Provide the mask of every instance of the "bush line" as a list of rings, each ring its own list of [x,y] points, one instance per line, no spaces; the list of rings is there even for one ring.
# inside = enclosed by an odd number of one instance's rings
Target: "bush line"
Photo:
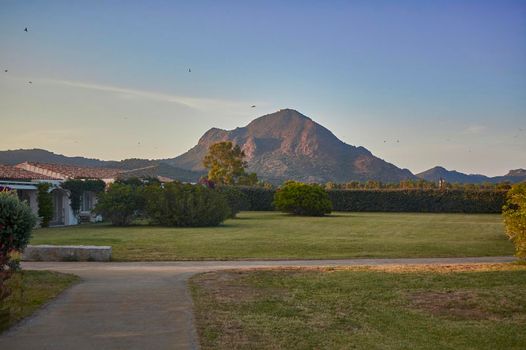
[[[501,213],[506,197],[507,190],[476,190],[400,189],[342,190],[327,190],[334,211],[375,212],[424,212],[447,213]],[[247,201],[242,210],[261,211],[274,210],[272,204],[276,190],[258,187],[238,187],[246,195]]]

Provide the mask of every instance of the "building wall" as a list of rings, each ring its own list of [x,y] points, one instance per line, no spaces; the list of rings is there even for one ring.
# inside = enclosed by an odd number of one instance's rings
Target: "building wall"
[[[38,206],[37,191],[35,190],[30,190],[32,191],[28,191],[29,197],[29,204],[31,209],[34,214],[38,216]]]

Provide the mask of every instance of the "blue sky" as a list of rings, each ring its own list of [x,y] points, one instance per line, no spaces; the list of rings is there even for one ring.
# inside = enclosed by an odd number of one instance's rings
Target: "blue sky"
[[[115,1],[2,1],[0,5],[0,117],[3,132],[0,149],[40,147],[68,155],[79,155],[109,159],[133,157],[158,158],[173,157],[192,147],[206,130],[212,127],[229,129],[245,125],[256,117],[284,108],[295,108],[328,128],[346,143],[364,146],[383,159],[417,173],[438,164],[464,172],[500,175],[513,168],[526,167],[526,1]]]

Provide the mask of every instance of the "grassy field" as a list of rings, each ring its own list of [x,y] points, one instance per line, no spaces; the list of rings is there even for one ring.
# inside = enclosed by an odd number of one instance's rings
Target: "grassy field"
[[[0,322],[0,332],[6,329],[23,318],[31,314],[44,304],[55,297],[65,289],[77,282],[79,278],[73,275],[59,273],[46,271],[24,271],[21,273],[17,273],[10,278],[7,285],[12,289],[12,293],[6,300],[2,308],[8,308],[10,311],[10,316],[8,322]]]
[[[194,300],[196,321],[203,349],[454,349],[523,349],[526,342],[526,300],[523,295],[526,288],[526,266],[504,265],[352,268],[343,270],[269,270],[212,272],[194,276],[191,280],[191,288]]]
[[[119,261],[226,259],[325,259],[375,257],[451,257],[513,255],[513,247],[504,234],[504,229],[500,215],[484,214],[460,214],[382,213],[336,213],[328,217],[296,217],[274,212],[244,212],[236,219],[226,221],[222,226],[211,228],[179,228],[136,226],[120,228],[104,224],[90,224],[70,227],[39,229],[34,232],[31,244],[58,244],[113,245],[113,259]]]

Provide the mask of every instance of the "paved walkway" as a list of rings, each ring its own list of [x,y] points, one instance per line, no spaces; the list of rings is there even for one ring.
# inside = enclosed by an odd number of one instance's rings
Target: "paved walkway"
[[[62,294],[49,304],[24,321],[0,336],[0,349],[48,349],[52,350],[73,349],[77,350],[92,349],[130,349],[198,349],[199,345],[193,322],[192,301],[187,286],[187,279],[195,273],[216,270],[238,268],[243,269],[288,266],[331,266],[409,264],[451,264],[513,262],[514,257],[485,257],[480,258],[381,259],[321,260],[257,261],[150,262],[127,263],[61,262],[23,263],[23,268],[31,270],[51,270],[75,274],[81,277],[82,281]]]

